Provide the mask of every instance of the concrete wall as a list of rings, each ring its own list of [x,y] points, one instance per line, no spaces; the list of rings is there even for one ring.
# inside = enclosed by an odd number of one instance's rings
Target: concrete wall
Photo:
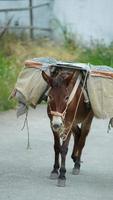
[[[81,39],[86,43],[90,41],[91,40],[104,40],[107,44],[113,40],[113,0],[55,0],[54,9],[54,14],[56,18],[60,20],[62,24],[67,24],[69,30],[77,34],[77,36]]]
[[[38,8],[33,9],[33,26],[38,27],[42,29],[50,29],[50,25],[51,11],[52,11],[51,6],[51,0],[32,0],[32,4],[33,6],[42,4],[46,3],[50,3],[47,5],[45,5]],[[30,22],[30,17],[29,10],[25,11],[5,12],[0,12],[0,25],[4,25],[8,20],[9,18],[13,16],[13,19],[10,25],[13,26],[15,26],[15,30],[13,31],[16,31],[16,25],[21,26],[29,26]],[[0,9],[18,8],[22,8],[29,7],[29,0],[0,0]],[[46,30],[36,30],[35,28],[35,35],[40,34],[42,37],[42,35],[49,36],[50,31]],[[17,29],[17,31],[21,31],[19,30]]]
[[[3,12],[5,13],[1,12],[3,13],[0,12],[0,24],[2,24],[6,23],[9,18],[13,16],[12,25],[16,25],[14,24],[18,22],[20,26],[21,25],[25,25],[23,24],[29,25],[29,12],[27,11],[19,11],[17,12]],[[28,1],[24,0],[8,0],[10,1],[6,0],[0,0],[0,9],[18,8],[20,8],[27,7],[28,5]]]

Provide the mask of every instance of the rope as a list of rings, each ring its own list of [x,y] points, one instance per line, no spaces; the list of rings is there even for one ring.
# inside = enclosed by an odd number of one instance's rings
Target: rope
[[[111,130],[112,127],[113,129],[113,119],[112,117],[109,121],[108,126],[107,132],[108,134]]]
[[[25,148],[30,149],[31,149],[30,140],[30,134],[29,130],[28,117],[28,111],[27,109],[26,114],[23,126],[21,130],[23,131],[25,127],[26,124],[27,134],[27,147]]]

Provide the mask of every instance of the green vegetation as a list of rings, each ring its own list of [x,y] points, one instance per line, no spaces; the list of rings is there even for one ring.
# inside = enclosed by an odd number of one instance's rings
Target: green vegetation
[[[11,60],[6,57],[6,56],[1,53],[0,54],[0,110],[6,110],[14,107],[14,102],[12,101],[13,102],[9,101],[11,102],[8,101],[8,96],[9,96],[14,83],[16,81],[16,77],[17,71],[16,67],[14,67],[15,60],[12,58]]]
[[[47,39],[31,41],[27,39],[25,39],[25,36],[21,38],[22,39],[18,38],[13,34],[9,35],[5,35],[0,41],[0,111],[7,110],[15,107],[15,102],[13,101],[9,101],[8,98],[10,94],[14,87],[18,74],[23,66],[24,66],[24,61],[31,58],[36,57],[52,57],[58,59],[58,60],[78,62],[83,62],[100,65],[107,65],[113,67],[113,43],[112,43],[108,46],[107,46],[103,43],[93,42],[90,47],[84,47],[80,45],[76,42],[73,40],[74,36],[70,34],[65,31],[64,40],[65,41],[61,44],[57,44],[54,42]]]
[[[90,63],[97,65],[107,65],[113,67],[113,43],[112,43],[108,46],[107,46],[103,43],[92,43],[91,47],[84,48],[83,52],[82,53],[82,61]]]

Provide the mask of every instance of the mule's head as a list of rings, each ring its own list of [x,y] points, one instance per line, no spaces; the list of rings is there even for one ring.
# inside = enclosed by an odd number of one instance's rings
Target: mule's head
[[[68,99],[69,97],[69,92],[68,88],[71,78],[72,80],[73,73],[65,73],[63,72],[55,77],[51,77],[49,76],[44,72],[42,72],[42,75],[44,79],[48,84],[50,87],[49,93],[48,96],[48,102],[49,110],[51,117],[51,123],[52,129],[56,132],[62,132],[62,130],[64,126],[63,121]]]

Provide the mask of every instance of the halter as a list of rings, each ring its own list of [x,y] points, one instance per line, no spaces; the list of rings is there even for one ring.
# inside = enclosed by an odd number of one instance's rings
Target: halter
[[[76,93],[82,78],[81,74],[80,73],[75,84],[70,95],[68,100],[66,106],[65,110],[61,113],[56,111],[52,111],[50,105],[49,103],[50,110],[50,114],[53,116],[58,116],[62,118],[64,120],[67,109],[69,105],[72,101]]]
[[[65,117],[65,110],[62,112],[64,113],[62,113],[55,111],[50,110],[50,114],[53,116],[58,116],[62,118],[63,120]]]

